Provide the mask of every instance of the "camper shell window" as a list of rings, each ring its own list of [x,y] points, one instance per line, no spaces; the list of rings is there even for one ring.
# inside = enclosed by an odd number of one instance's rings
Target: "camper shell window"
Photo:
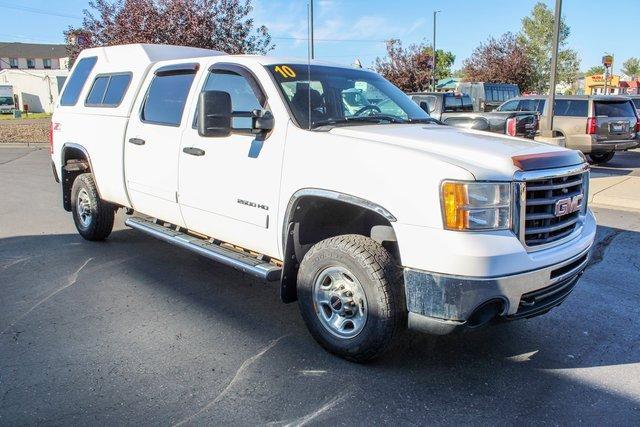
[[[89,57],[79,60],[73,72],[68,80],[60,100],[60,106],[74,106],[77,102],[84,85],[97,61],[97,57]]]
[[[131,81],[132,73],[127,72],[123,73],[104,74],[96,76],[85,102],[85,106],[92,107],[107,107],[114,108],[119,106],[122,101]]]

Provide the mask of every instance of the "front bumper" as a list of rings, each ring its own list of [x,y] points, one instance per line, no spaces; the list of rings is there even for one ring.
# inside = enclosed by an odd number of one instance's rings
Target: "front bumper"
[[[469,326],[467,323],[476,310],[492,301],[498,301],[502,308],[499,317],[507,320],[532,317],[544,313],[563,302],[573,289],[589,262],[590,248],[562,262],[540,269],[523,273],[501,277],[481,278],[447,275],[406,268],[404,272],[405,292],[409,314],[408,325],[410,329],[437,335],[444,335]]]

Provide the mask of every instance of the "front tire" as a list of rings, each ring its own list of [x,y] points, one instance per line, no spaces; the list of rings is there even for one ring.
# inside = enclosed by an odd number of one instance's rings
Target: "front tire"
[[[88,241],[100,241],[106,239],[110,234],[113,228],[115,209],[111,204],[100,199],[97,190],[92,174],[86,173],[77,176],[73,183],[71,191],[71,204],[74,221],[79,234]]]
[[[614,156],[615,152],[611,151],[612,152],[600,153],[591,153],[590,152],[589,157],[593,164],[604,164],[610,161]]]
[[[359,235],[343,235],[324,240],[314,245],[304,257],[299,268],[297,289],[299,305],[303,319],[315,340],[328,351],[353,362],[365,362],[380,356],[390,345],[394,338],[403,327],[406,319],[401,271],[390,253],[378,243],[369,238]]]

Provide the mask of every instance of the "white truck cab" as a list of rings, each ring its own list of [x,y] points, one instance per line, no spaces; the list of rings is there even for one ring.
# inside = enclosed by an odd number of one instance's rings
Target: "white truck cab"
[[[237,55],[185,47],[135,44],[84,50],[78,57],[52,117],[52,157],[54,173],[61,186],[64,209],[72,212],[78,232],[88,240],[105,240],[111,232],[116,209],[126,209],[128,226],[261,278],[280,281],[283,302],[297,301],[311,334],[324,348],[349,360],[366,361],[384,352],[398,332],[407,327],[433,334],[444,334],[497,321],[533,317],[559,305],[571,292],[587,264],[596,229],[595,218],[587,207],[589,167],[579,152],[526,140],[439,125],[397,88],[373,72],[329,64],[263,56]],[[344,99],[356,89],[368,101],[355,111]]]

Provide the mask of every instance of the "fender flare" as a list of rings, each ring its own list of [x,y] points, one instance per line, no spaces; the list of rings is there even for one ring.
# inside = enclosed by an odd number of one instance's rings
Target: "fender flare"
[[[60,178],[63,188],[63,205],[66,211],[71,211],[70,200],[66,195],[68,190],[70,192],[72,183],[66,179],[67,172],[65,170],[65,156],[67,149],[74,149],[82,152],[89,165],[89,170],[93,173],[94,170],[88,150],[83,146],[79,144],[70,142],[67,142],[62,145],[60,152],[60,165],[61,169]],[[99,197],[101,197],[100,189],[97,182],[95,182],[97,192]]]
[[[376,203],[370,201],[359,197],[336,191],[316,188],[305,188],[297,191],[292,195],[288,203],[283,220],[282,239],[283,255],[283,269],[281,277],[281,287],[280,292],[282,301],[286,303],[294,302],[297,298],[296,291],[297,270],[300,260],[298,260],[295,254],[295,247],[297,244],[294,239],[296,232],[296,224],[291,220],[295,214],[295,212],[299,205],[300,200],[309,197],[338,201],[369,210],[383,217],[391,223],[397,221],[396,217],[389,211]]]

